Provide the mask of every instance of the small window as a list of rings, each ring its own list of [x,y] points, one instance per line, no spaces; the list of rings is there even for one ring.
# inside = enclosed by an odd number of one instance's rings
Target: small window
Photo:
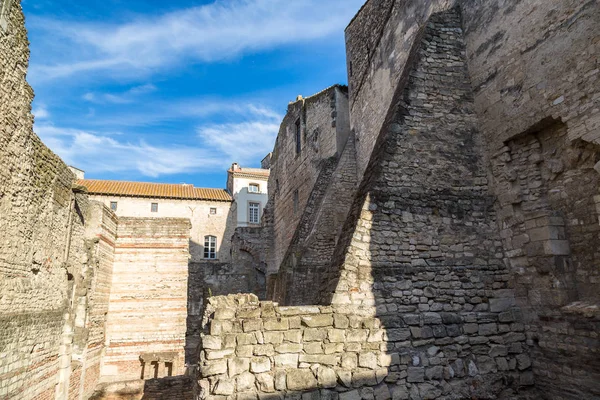
[[[252,224],[256,224],[260,223],[260,203],[249,202],[249,217],[248,221]]]
[[[155,213],[158,212],[158,203],[151,203],[151,212]]]
[[[296,152],[298,155],[301,151],[301,123],[299,118],[296,122],[295,136],[296,144]]]
[[[110,202],[110,207],[112,211],[117,211],[117,209],[118,203],[116,202]]]
[[[214,236],[205,236],[204,251],[204,258],[207,259],[217,259],[216,254],[217,238]]]
[[[217,209],[215,208],[210,208],[210,215],[216,215],[217,213]]]
[[[299,205],[299,195],[298,190],[295,190],[293,196],[293,211],[295,215],[298,211]]]
[[[248,190],[249,192],[254,193],[259,193],[260,191],[260,186],[257,184],[250,184]]]

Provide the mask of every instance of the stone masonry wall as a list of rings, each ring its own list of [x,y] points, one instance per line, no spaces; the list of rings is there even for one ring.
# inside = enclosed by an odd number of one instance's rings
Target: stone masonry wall
[[[419,42],[425,24],[431,14],[453,7],[455,0],[369,0],[345,30],[350,104],[350,116],[351,128],[356,136],[357,166],[359,181],[365,172],[381,130],[389,116],[389,110],[393,108],[395,88],[404,84],[414,53],[415,44]]]
[[[423,352],[432,339],[445,355],[442,364],[460,366],[467,360],[472,363],[470,379],[455,375],[419,388],[420,396],[425,389],[431,398],[444,397],[446,384],[451,384],[453,395],[466,397],[503,396],[519,396],[518,392],[533,384],[530,359],[525,346],[526,335],[520,312],[517,308],[496,225],[493,198],[489,193],[481,135],[478,131],[465,55],[465,49],[458,11],[452,10],[431,16],[424,32],[405,87],[401,86],[394,117],[377,145],[337,250],[339,270],[332,270],[329,289],[332,296],[324,300],[325,304],[372,307],[394,345],[410,341],[408,348],[415,353]],[[440,326],[412,329],[407,313],[428,320],[434,315]]]
[[[282,123],[275,145],[271,162],[271,171],[269,179],[269,207],[273,215],[273,257],[268,263],[268,274],[277,273],[295,233],[317,179],[329,158],[339,157],[344,147],[349,131],[348,118],[337,118],[338,113],[347,115],[347,103],[337,100],[348,96],[344,89],[336,85],[310,97],[289,104],[287,113]],[[301,127],[301,153],[296,153],[296,124],[299,120]],[[297,193],[296,205],[294,205],[294,194]]]
[[[55,399],[82,398],[96,383],[100,349],[103,343],[98,334],[104,329],[102,317],[90,310],[95,305],[106,307],[100,287],[110,268],[110,261],[98,271],[98,263],[103,263],[103,256],[94,252],[95,240],[87,233],[93,208],[82,189],[73,186],[74,176],[67,166],[40,141],[33,131],[33,117],[31,113],[32,90],[26,81],[29,52],[23,14],[19,1],[13,1],[7,13],[7,29],[0,31],[0,317],[0,397],[4,399]]]
[[[536,384],[546,398],[578,399],[600,396],[598,354],[598,303],[599,212],[598,204],[599,176],[593,169],[600,159],[600,119],[599,50],[600,8],[597,1],[567,0],[513,2],[464,0],[462,4],[469,69],[473,80],[476,109],[489,153],[503,245],[510,262],[510,272],[516,283],[517,302],[522,309],[531,347]]]
[[[107,325],[107,345],[102,374],[107,379],[122,380],[182,375],[185,369],[184,356],[187,310],[187,290],[190,224],[188,219],[165,218],[121,218],[119,222]]]

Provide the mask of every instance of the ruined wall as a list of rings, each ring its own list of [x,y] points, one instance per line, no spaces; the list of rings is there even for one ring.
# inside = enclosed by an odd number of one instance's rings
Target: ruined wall
[[[469,68],[473,82],[476,108],[491,159],[494,190],[498,197],[499,226],[517,290],[517,301],[524,312],[526,327],[530,334],[536,384],[547,398],[579,398],[600,395],[597,333],[598,329],[598,291],[599,233],[597,201],[599,177],[592,167],[600,160],[599,53],[600,8],[597,1],[571,1],[483,2],[467,0],[462,2]]]
[[[111,268],[107,264],[98,276],[96,267],[103,257],[90,252],[96,245],[86,232],[93,207],[80,189],[73,187],[74,176],[67,166],[41,142],[32,129],[31,101],[34,93],[25,80],[29,54],[28,44],[21,6],[18,1],[13,1],[7,13],[7,27],[0,29],[0,291],[0,354],[0,397],[8,399],[52,399],[81,398],[95,383],[100,343],[95,342],[96,329],[102,330],[102,318],[93,315],[92,305],[105,303],[93,285],[103,280],[102,275]]]
[[[337,118],[338,114],[343,115],[348,113],[346,102],[342,99],[348,96],[341,86],[333,86],[313,96],[289,104],[287,113],[281,125],[271,161],[271,173],[269,179],[269,206],[273,215],[273,258],[268,264],[268,274],[277,273],[303,214],[317,179],[330,158],[339,157],[345,145],[349,132],[348,117]],[[296,152],[296,121],[301,123],[301,153]],[[295,202],[295,192],[298,196]]]
[[[311,192],[285,256],[279,267],[270,298],[283,304],[289,305],[318,304],[322,295],[319,289],[323,287],[323,280],[327,274],[341,229],[348,213],[356,186],[356,156],[353,137],[350,137],[341,155],[337,158],[333,158],[324,163]]]
[[[448,9],[454,4],[454,0],[368,0],[346,29],[347,64],[350,100],[350,110],[351,128],[356,135],[357,167],[359,180],[365,172],[377,140],[385,123],[389,110],[393,107],[395,88],[405,84],[415,45],[419,41],[426,22],[432,13]]]
[[[187,292],[190,222],[186,219],[166,218],[159,219],[141,218],[121,218],[119,222],[107,324],[107,344],[102,373],[107,379],[120,380],[147,378],[180,375],[185,371],[184,355],[187,309]]]

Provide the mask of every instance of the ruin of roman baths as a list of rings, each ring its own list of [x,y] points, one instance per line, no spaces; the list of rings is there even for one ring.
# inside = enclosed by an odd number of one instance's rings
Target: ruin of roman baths
[[[272,151],[259,168],[232,165],[226,190],[194,188],[188,185],[122,186],[82,179],[36,136],[31,106],[35,91],[26,80],[30,49],[20,0],[0,0],[0,363],[0,399],[251,400],[600,399],[600,3],[596,0],[368,0],[345,28],[347,84],[335,84],[305,98],[292,93]],[[127,201],[153,202],[149,213],[170,209],[171,214],[126,214]],[[197,206],[201,213],[178,213],[179,204]]]

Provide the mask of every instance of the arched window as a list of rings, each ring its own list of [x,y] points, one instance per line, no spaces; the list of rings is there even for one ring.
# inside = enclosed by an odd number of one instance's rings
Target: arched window
[[[216,259],[217,257],[217,250],[216,252],[217,244],[217,239],[215,236],[207,235],[209,236],[205,236],[204,249],[204,258],[207,259]]]

